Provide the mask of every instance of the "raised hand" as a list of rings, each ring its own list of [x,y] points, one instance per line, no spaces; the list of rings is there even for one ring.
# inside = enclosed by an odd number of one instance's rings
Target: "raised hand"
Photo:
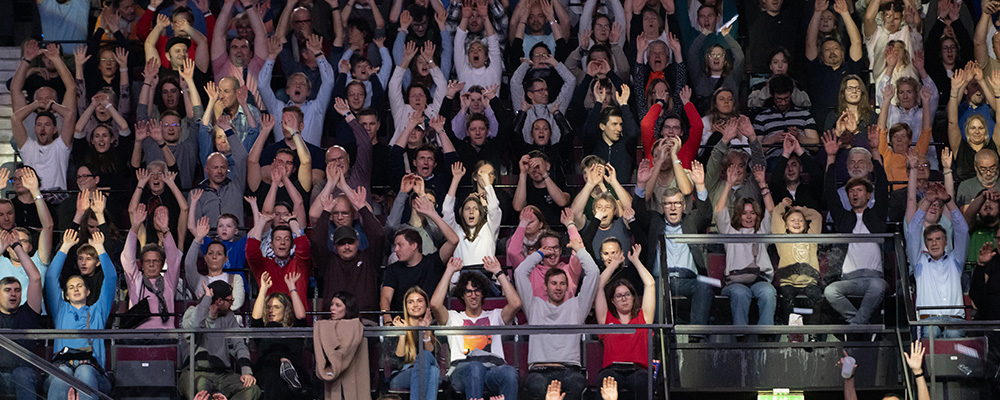
[[[616,380],[612,377],[609,376],[604,378],[603,383],[601,389],[601,394],[602,400],[618,400],[618,386]]]
[[[616,21],[612,25],[611,29],[609,33],[609,42],[613,44],[618,43],[620,39],[624,32],[624,26],[620,24],[620,23]]]
[[[170,25],[170,21],[169,17],[163,14],[158,14],[156,20],[156,27],[162,30],[163,29]]]
[[[440,135],[446,133],[444,126],[446,121],[445,116],[438,115],[430,119],[429,122],[430,128],[434,130],[434,132]]]
[[[891,83],[887,85],[882,89],[882,96],[883,102],[889,103],[895,95],[895,86]]]
[[[115,59],[120,69],[121,68],[127,68],[127,62],[129,53],[126,49],[118,46],[115,50]]]
[[[756,163],[753,167],[753,176],[759,187],[763,187],[767,186],[767,182],[766,182],[764,166]]]
[[[76,47],[73,52],[75,65],[81,68],[85,62],[91,58],[87,53],[88,46],[85,44]]]
[[[323,49],[323,41],[321,36],[316,34],[311,34],[306,43],[307,49],[313,54],[322,53]]]
[[[274,117],[270,114],[261,114],[260,122],[261,124],[261,132],[268,132],[272,131],[275,124]]]
[[[271,277],[269,273],[265,271],[262,273],[259,284],[261,293],[267,293],[273,284]]]
[[[403,31],[408,31],[410,25],[411,25],[413,20],[412,16],[408,10],[404,10],[401,14],[399,20],[400,25],[400,29],[405,30]]]
[[[616,98],[619,105],[627,105],[630,94],[630,89],[628,85],[623,84],[620,88],[620,91],[617,93]]]
[[[366,206],[367,202],[367,190],[364,185],[360,185],[353,191],[346,191],[345,194],[354,208],[359,211]]]
[[[978,262],[980,265],[984,265],[990,262],[994,255],[994,251],[995,247],[994,242],[988,242],[983,244],[979,250],[978,255]]]
[[[839,148],[839,143],[837,137],[833,131],[826,131],[822,136],[822,140],[824,149],[828,157],[836,155]]]
[[[161,233],[165,233],[169,232],[169,213],[168,209],[164,206],[160,206],[155,209],[154,214],[154,227],[157,231]]]
[[[146,205],[140,202],[132,213],[131,218],[131,226],[133,231],[136,231],[140,225],[146,221],[147,215]]]
[[[199,242],[209,234],[210,230],[209,218],[206,216],[204,216],[198,220],[195,229],[195,241]]]
[[[421,50],[421,55],[426,59],[424,60],[433,61],[434,59],[434,55],[436,50],[436,46],[433,41],[427,40]]]
[[[414,210],[420,214],[426,216],[436,214],[433,203],[429,200],[423,196],[418,196],[414,202]]]
[[[467,82],[463,82],[452,80],[448,84],[446,92],[446,96],[453,99],[455,95],[463,90]]]
[[[278,35],[274,35],[268,39],[268,58],[276,58],[283,48],[285,41],[284,37]]]
[[[79,241],[79,236],[77,230],[73,229],[68,229],[64,231],[63,236],[62,243],[62,247],[66,249],[71,248],[76,245]]]
[[[561,388],[561,382],[558,380],[552,380],[549,385],[546,391],[545,400],[561,400],[565,397],[565,393],[562,393]]]
[[[951,170],[952,166],[954,160],[952,154],[952,153],[948,147],[943,147],[941,154],[941,165],[944,170]]]
[[[643,159],[639,164],[637,172],[637,178],[638,182],[643,183],[648,182],[652,175],[652,162],[647,159]]]
[[[39,182],[36,173],[30,168],[22,168],[23,174],[22,172],[21,182],[22,186],[26,189],[33,195],[38,195],[39,191]]]
[[[690,175],[692,182],[696,185],[704,185],[705,181],[705,176],[704,167],[701,163],[694,159],[691,163],[691,168]]]
[[[456,162],[451,166],[451,170],[453,179],[458,179],[462,178],[465,174],[466,170],[462,162]]]
[[[90,207],[93,212],[97,215],[103,215],[106,208],[106,204],[107,196],[100,191],[96,190],[91,198]]]
[[[906,356],[906,362],[914,374],[918,375],[922,373],[923,358],[925,353],[922,343],[919,341],[915,341],[911,343],[911,351]]]
[[[25,44],[22,53],[22,57],[30,61],[35,59],[41,52],[39,44],[37,41],[32,39],[25,42]]]
[[[293,271],[285,274],[284,279],[286,286],[289,290],[296,287],[296,283],[301,277],[301,273],[297,271]]]

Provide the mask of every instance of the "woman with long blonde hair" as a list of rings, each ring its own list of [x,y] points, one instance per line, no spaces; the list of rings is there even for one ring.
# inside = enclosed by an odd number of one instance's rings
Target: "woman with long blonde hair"
[[[435,400],[437,396],[440,373],[436,357],[440,349],[440,344],[431,330],[413,330],[400,335],[391,357],[394,372],[389,383],[390,389],[409,389],[414,398],[429,400]],[[402,317],[396,316],[392,322],[392,326],[405,327],[430,326],[432,315],[429,309],[429,297],[426,292],[419,287],[415,286],[405,292]]]

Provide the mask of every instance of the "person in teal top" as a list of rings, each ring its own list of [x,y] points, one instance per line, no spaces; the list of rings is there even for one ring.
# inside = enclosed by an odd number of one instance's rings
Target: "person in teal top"
[[[68,279],[64,291],[57,283],[69,250],[78,242],[78,233],[74,230],[65,230],[59,252],[55,256],[46,272],[46,280],[51,283],[44,288],[45,301],[53,318],[56,329],[104,329],[114,302],[117,278],[117,272],[103,245],[105,236],[100,232],[94,232],[88,245],[81,246],[76,253],[96,252],[104,275],[99,301],[91,305],[87,305],[88,290],[82,277],[75,275]],[[54,340],[54,362],[62,370],[73,375],[83,382],[106,393],[110,392],[111,386],[104,372],[105,348],[103,339],[65,338]],[[48,400],[65,400],[70,386],[61,380],[50,378],[48,390]],[[74,355],[73,349],[80,350],[92,349],[92,356],[82,355]],[[91,399],[88,395],[80,394],[79,400]],[[68,354],[64,354],[66,349],[70,349]]]

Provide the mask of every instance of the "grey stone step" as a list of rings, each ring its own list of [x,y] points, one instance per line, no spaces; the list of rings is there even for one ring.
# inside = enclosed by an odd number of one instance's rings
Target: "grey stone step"
[[[7,59],[11,58],[16,59],[20,59],[21,55],[21,51],[20,47],[10,46],[12,47],[0,47],[0,59]]]

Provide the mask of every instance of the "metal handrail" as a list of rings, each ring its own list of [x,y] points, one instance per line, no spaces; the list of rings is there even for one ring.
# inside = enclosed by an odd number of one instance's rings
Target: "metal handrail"
[[[91,387],[78,379],[72,374],[64,371],[54,364],[46,360],[22,347],[5,335],[0,335],[0,349],[3,349],[33,366],[47,373],[52,377],[63,381],[67,383],[78,391],[82,392],[87,395],[97,397],[103,400],[113,400],[112,398],[96,389]]]

